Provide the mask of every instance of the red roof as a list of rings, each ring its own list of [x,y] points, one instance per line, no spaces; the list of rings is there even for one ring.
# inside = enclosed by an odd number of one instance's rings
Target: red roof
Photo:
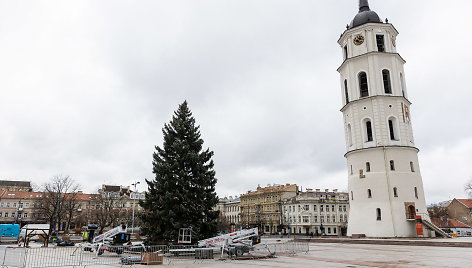
[[[472,228],[472,227],[466,224],[455,219],[449,218],[445,219],[445,220],[438,218],[433,218],[431,219],[433,224],[441,228]]]
[[[471,208],[472,208],[472,199],[455,199],[457,200],[466,206],[466,207]]]

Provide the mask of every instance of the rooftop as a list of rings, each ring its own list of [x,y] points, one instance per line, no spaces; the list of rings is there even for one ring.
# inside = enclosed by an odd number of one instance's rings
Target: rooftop
[[[432,223],[441,228],[472,228],[472,227],[466,224],[455,219],[450,218],[444,219],[436,218],[432,218]]]

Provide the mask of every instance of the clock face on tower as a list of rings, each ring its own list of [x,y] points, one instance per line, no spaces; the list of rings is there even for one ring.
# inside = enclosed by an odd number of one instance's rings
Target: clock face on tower
[[[353,41],[355,45],[359,46],[359,45],[363,44],[364,40],[364,36],[363,36],[360,34],[359,34],[354,37],[354,41]]]

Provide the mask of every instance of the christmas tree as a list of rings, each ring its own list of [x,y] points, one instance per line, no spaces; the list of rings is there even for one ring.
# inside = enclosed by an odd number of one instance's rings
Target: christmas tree
[[[148,243],[168,243],[175,242],[178,238],[180,228],[192,228],[192,242],[214,236],[217,230],[218,211],[212,211],[218,201],[215,189],[216,182],[213,159],[212,161],[213,152],[208,149],[204,150],[202,148],[204,142],[201,137],[199,127],[195,125],[195,120],[186,102],[181,104],[170,122],[164,125],[163,131],[164,139],[162,148],[156,145],[153,157],[153,171],[155,179],[146,181],[148,185],[148,191],[145,198],[141,203],[146,212],[141,215],[143,223],[143,232],[148,238]]]

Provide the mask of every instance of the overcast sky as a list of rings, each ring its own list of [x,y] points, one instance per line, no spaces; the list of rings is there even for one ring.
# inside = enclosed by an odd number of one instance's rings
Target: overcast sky
[[[336,41],[358,11],[358,0],[321,1],[317,0],[250,0],[82,1],[0,1],[0,179],[30,180],[39,185],[56,174],[67,174],[79,182],[85,191],[95,191],[102,183],[129,185],[136,180],[141,180],[141,189],[145,189],[144,178],[152,178],[152,155],[155,145],[162,145],[162,128],[179,104],[186,99],[201,129],[204,145],[214,151],[215,168],[218,180],[217,191],[220,196],[236,195],[270,183],[295,183],[304,187],[347,190],[347,174],[341,106],[342,102],[338,68],[342,61],[342,52]],[[470,24],[471,0],[440,1],[422,0],[404,0],[390,1],[370,0],[370,6],[383,19],[387,18],[399,31],[397,50],[407,61],[406,72],[416,144],[420,149],[420,165],[428,203],[464,196],[463,186],[472,176],[472,137],[471,108],[472,94],[470,62],[472,62]]]

